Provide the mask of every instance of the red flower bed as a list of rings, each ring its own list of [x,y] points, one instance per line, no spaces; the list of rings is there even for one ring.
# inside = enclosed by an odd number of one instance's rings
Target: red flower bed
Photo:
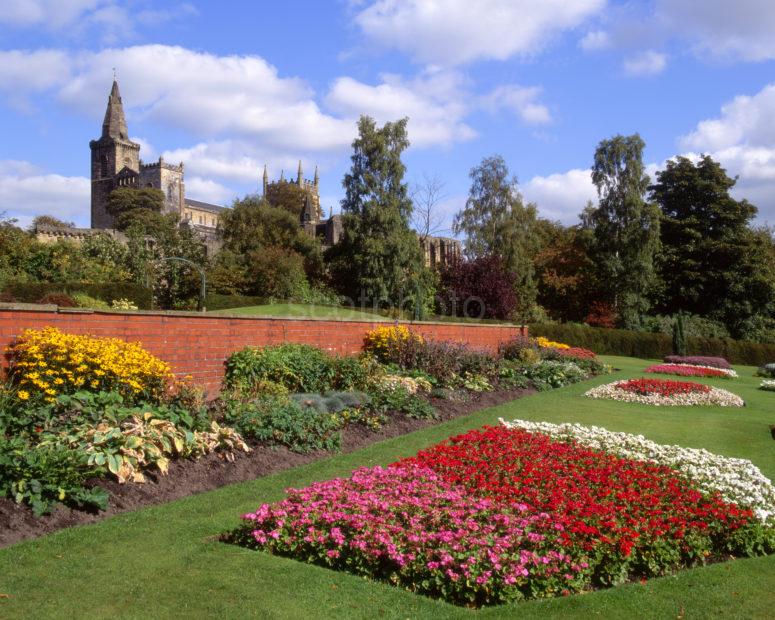
[[[646,396],[651,395],[657,395],[666,397],[670,397],[678,395],[696,393],[706,393],[711,391],[711,387],[706,385],[692,382],[657,379],[641,378],[620,382],[616,384],[616,388],[622,390]]]
[[[675,364],[657,364],[646,368],[645,372],[663,374],[670,374],[679,376],[696,377],[715,377],[728,378],[729,374],[719,369],[714,368]]]

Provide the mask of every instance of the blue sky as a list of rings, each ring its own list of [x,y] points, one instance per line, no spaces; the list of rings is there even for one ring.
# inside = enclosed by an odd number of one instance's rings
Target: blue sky
[[[98,137],[115,66],[132,138],[142,143],[141,157],[185,162],[188,197],[224,204],[257,189],[265,162],[272,177],[295,172],[299,158],[309,178],[320,165],[322,205],[337,211],[357,118],[363,112],[382,122],[408,116],[411,147],[405,157],[410,183],[435,175],[444,183],[441,211],[447,221],[466,202],[469,169],[489,154],[503,154],[526,199],[536,202],[541,215],[571,224],[593,193],[588,170],[597,141],[615,134],[639,132],[647,144],[645,158],[651,174],[676,154],[710,153],[739,179],[737,194],[760,207],[759,221],[775,223],[775,3],[770,0],[661,0],[630,2],[607,0],[356,0],[299,2],[135,0],[0,0],[0,209],[25,224],[36,214],[47,213],[88,226],[89,140]]]

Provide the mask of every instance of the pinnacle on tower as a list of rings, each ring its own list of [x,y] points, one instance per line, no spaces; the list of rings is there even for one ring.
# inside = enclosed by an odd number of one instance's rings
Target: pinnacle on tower
[[[117,81],[114,80],[112,86],[103,123],[102,134],[102,138],[111,138],[117,140],[128,140],[128,131],[121,98]]]
[[[282,169],[281,172],[280,178],[280,182],[283,182],[284,180],[284,169]]]
[[[315,168],[314,179],[314,186],[317,187],[319,186],[319,176],[318,167],[316,164]]]
[[[297,176],[297,183],[300,187],[302,186],[303,178],[302,164],[301,160],[299,160]]]
[[[263,196],[266,196],[268,183],[268,173],[267,166],[265,163],[263,174]]]

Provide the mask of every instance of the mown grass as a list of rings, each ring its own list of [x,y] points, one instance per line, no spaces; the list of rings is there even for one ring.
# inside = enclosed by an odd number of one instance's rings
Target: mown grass
[[[278,303],[253,306],[249,306],[212,311],[211,314],[229,314],[255,316],[287,317],[298,318],[327,318],[345,320],[385,321],[389,319],[381,315],[346,307],[330,306],[315,304]]]
[[[563,389],[535,395],[345,455],[339,455],[283,473],[109,519],[95,525],[75,528],[0,550],[0,595],[0,617],[157,618],[187,617],[334,618],[454,618],[467,616],[533,618],[595,617],[616,618],[770,618],[775,607],[775,556],[727,562],[681,572],[675,575],[578,596],[519,604],[472,612],[345,574],[220,543],[216,537],[237,524],[239,515],[263,502],[281,499],[284,488],[342,475],[359,466],[388,463],[455,433],[496,421],[499,417],[595,424],[614,430],[642,433],[653,440],[709,449],[715,452],[752,459],[768,477],[775,477],[775,447],[768,426],[775,423],[775,394],[758,391],[752,368],[737,367],[742,377],[731,381],[716,380],[709,383],[735,391],[749,403],[744,409],[698,408],[660,408],[591,400],[580,395],[592,385],[623,377],[639,376],[648,362],[627,358],[606,358],[622,371]]]

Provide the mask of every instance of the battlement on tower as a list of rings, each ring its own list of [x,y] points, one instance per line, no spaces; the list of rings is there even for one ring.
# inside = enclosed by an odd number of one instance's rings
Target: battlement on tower
[[[150,171],[158,169],[165,169],[173,172],[184,173],[184,165],[182,161],[178,164],[174,164],[164,161],[161,156],[158,161],[149,163],[144,163],[141,159],[140,164],[140,171]]]

